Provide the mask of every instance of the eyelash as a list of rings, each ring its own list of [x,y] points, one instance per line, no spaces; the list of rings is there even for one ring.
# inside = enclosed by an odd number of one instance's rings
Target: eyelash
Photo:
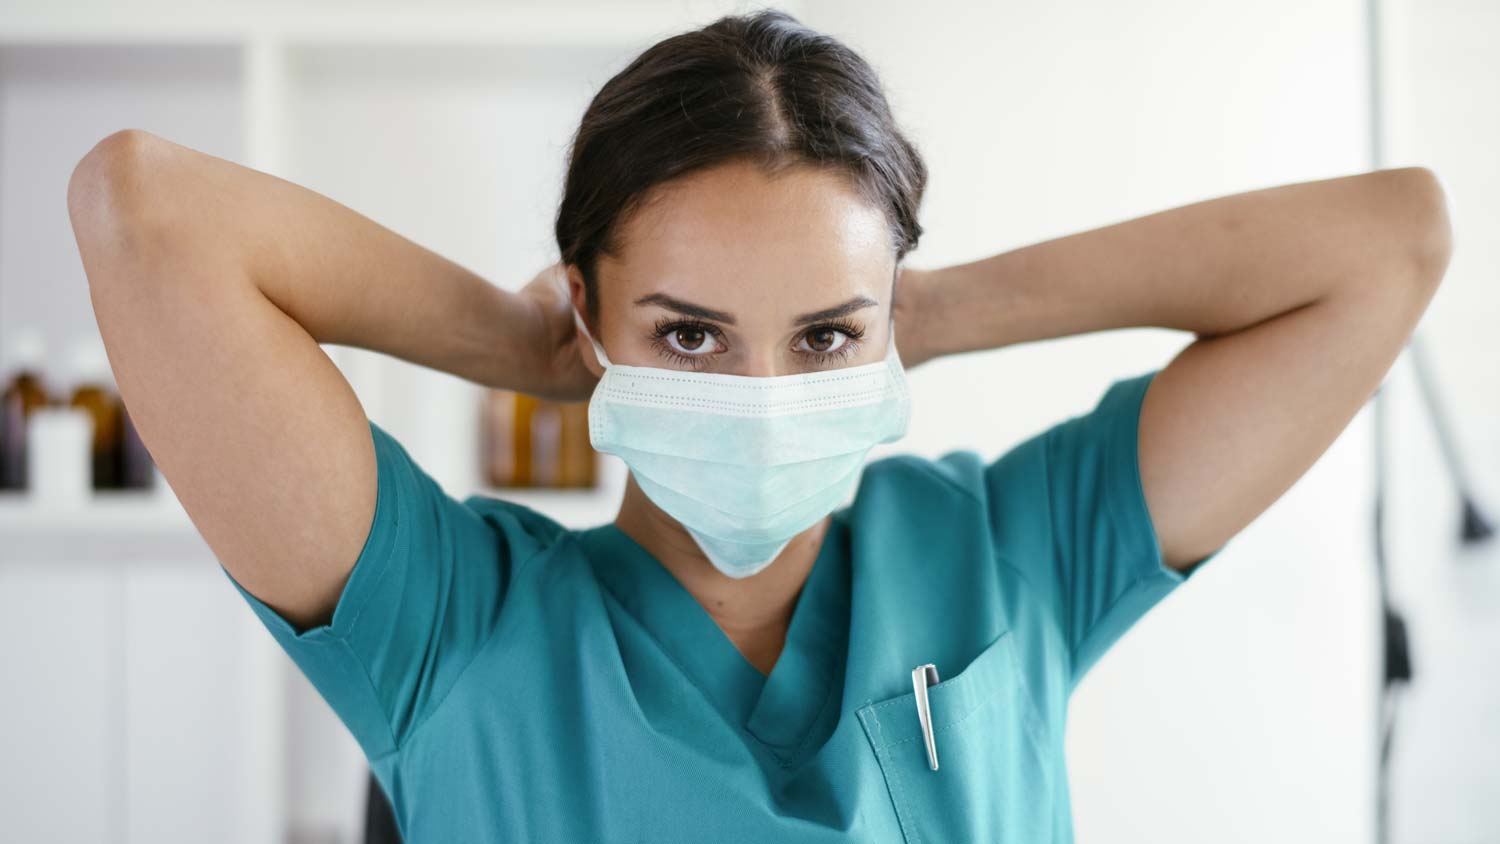
[[[685,355],[671,348],[664,339],[673,332],[684,329],[699,330],[714,338],[722,340],[722,332],[714,325],[696,320],[662,317],[657,320],[649,339],[658,352],[680,364],[701,370],[706,365],[709,355]],[[847,339],[836,349],[829,352],[798,352],[812,359],[816,365],[821,365],[837,360],[845,359],[857,349],[864,332],[862,328],[844,319],[833,319],[809,327],[804,335],[830,328],[844,334]]]

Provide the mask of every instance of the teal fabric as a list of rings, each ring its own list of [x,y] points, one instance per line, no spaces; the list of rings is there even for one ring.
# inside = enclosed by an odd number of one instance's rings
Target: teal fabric
[[[526,506],[482,496],[453,500],[378,425],[369,423],[378,459],[379,489],[372,529],[328,625],[300,631],[230,578],[266,627],[342,719],[368,756],[408,842],[1070,842],[1073,834],[1063,747],[1067,701],[1079,681],[1132,624],[1188,578],[1165,567],[1142,493],[1137,462],[1137,421],[1152,371],[1112,383],[1093,408],[1037,433],[990,462],[962,449],[931,459],[903,453],[868,463],[852,502],[838,510],[792,616],[784,651],[768,677],[744,659],[703,608],[648,552],[611,523],[575,531]],[[915,708],[911,669],[931,661],[942,681],[928,689],[940,769],[930,771]]]

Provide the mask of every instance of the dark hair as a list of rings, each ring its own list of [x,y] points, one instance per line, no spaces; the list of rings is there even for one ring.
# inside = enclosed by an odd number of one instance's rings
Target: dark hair
[[[671,36],[651,46],[607,82],[592,99],[573,138],[555,232],[562,262],[578,266],[585,283],[589,320],[598,322],[596,266],[600,255],[618,255],[617,235],[622,219],[645,206],[657,186],[696,171],[738,160],[755,161],[769,177],[793,166],[809,165],[843,175],[861,198],[886,212],[897,262],[915,247],[923,230],[916,220],[928,173],[918,151],[898,130],[875,72],[865,60],[838,40],[810,29],[782,10],[765,9],[748,14],[725,16],[699,29]]]

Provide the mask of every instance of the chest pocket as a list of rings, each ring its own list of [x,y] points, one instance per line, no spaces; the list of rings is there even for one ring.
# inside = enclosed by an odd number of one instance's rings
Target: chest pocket
[[[867,704],[856,711],[880,767],[907,844],[936,844],[940,842],[1037,842],[1050,841],[1054,798],[1051,766],[1041,722],[1027,692],[1011,631],[1005,631],[962,670],[927,689],[939,769],[931,771],[913,692]]]

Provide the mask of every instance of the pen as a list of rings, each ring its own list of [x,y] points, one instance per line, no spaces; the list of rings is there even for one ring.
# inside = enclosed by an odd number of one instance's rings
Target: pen
[[[918,719],[923,733],[930,769],[934,771],[938,770],[938,762],[927,691],[928,687],[939,682],[937,670],[934,664],[928,663],[914,668],[912,675]]]

